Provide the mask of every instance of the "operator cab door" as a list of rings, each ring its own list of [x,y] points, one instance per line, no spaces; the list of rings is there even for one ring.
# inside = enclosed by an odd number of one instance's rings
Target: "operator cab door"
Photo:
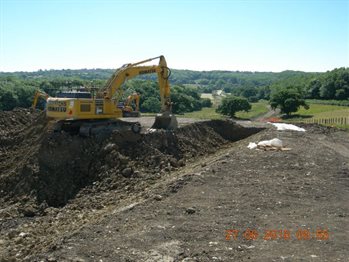
[[[96,99],[95,102],[95,113],[96,115],[103,114],[104,112],[104,100],[102,99]]]

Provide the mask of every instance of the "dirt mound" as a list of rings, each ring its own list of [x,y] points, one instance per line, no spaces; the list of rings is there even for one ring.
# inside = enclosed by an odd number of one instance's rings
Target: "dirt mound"
[[[0,258],[5,261],[87,261],[104,259],[102,261],[181,260],[211,261],[217,258],[224,261],[237,260],[278,260],[281,256],[303,260],[316,256],[321,260],[347,257],[346,240],[340,230],[346,225],[346,194],[348,186],[348,134],[343,132],[326,133],[327,128],[316,126],[304,132],[280,131],[263,124],[267,129],[242,142],[230,143],[259,130],[253,129],[244,129],[234,123],[223,121],[209,121],[185,126],[173,132],[156,131],[136,136],[124,133],[114,133],[106,139],[94,138],[82,138],[65,134],[51,136],[45,128],[37,140],[25,139],[29,144],[20,144],[20,153],[25,151],[23,145],[31,149],[30,158],[20,158],[10,164],[17,169],[10,174],[9,169],[1,169],[0,178],[6,176],[10,186],[4,187],[1,179],[0,186],[4,197],[0,199]],[[267,151],[251,150],[246,147],[249,142],[266,140],[277,137],[293,149],[289,151]],[[291,239],[262,240],[269,228],[273,231],[285,228],[290,232]],[[315,231],[323,226],[330,231],[329,241],[315,238]],[[231,228],[241,230],[237,237],[238,241],[225,241],[225,231]],[[299,241],[299,228],[310,229],[313,238],[306,241]],[[248,228],[257,230],[259,234],[253,245],[243,232]],[[12,145],[8,149],[9,158],[15,152]],[[48,207],[45,202],[52,206],[65,205],[60,208]],[[302,249],[299,256],[293,252]],[[247,127],[255,124],[241,123]],[[262,242],[263,249],[257,247]],[[3,202],[5,198],[11,202]]]
[[[8,201],[13,196],[28,195],[31,191],[31,183],[27,180],[32,180],[33,171],[31,170],[36,166],[37,153],[41,145],[42,140],[47,133],[48,122],[45,117],[45,113],[40,111],[31,112],[27,109],[18,108],[12,111],[0,112],[0,129],[1,133],[0,140],[0,168],[1,172],[0,177],[0,197],[5,197]]]
[[[33,135],[33,130],[35,133],[37,127],[41,124],[47,124],[44,112],[40,111],[30,112],[30,110],[22,108],[17,108],[12,111],[0,111],[0,144],[1,148],[8,146],[12,146],[25,138],[31,138],[25,135]],[[34,126],[34,130],[32,129]]]
[[[48,125],[42,114],[30,115],[27,118],[23,117],[29,114],[24,110],[12,112],[15,127],[12,131],[8,123],[8,134],[12,132],[16,133],[17,140],[8,135],[8,145],[6,149],[2,148],[1,167],[3,171],[0,178],[0,197],[7,201],[15,201],[22,200],[26,202],[30,199],[37,203],[45,202],[50,206],[63,206],[80,191],[87,186],[93,186],[91,190],[106,190],[122,188],[129,185],[154,180],[163,173],[168,172],[184,165],[187,160],[213,152],[226,143],[244,138],[259,131],[261,129],[251,128],[247,129],[228,121],[215,120],[191,124],[173,131],[158,131],[135,135],[131,133],[122,132],[114,132],[109,138],[84,138],[67,134],[53,134],[48,131]],[[20,141],[14,146],[13,141]]]
[[[31,115],[29,110],[20,108],[17,108],[12,111],[0,111],[0,134],[2,137],[14,132],[17,132],[21,130],[25,127],[27,127],[30,122],[30,118],[32,118],[32,115]]]
[[[309,132],[319,134],[324,134],[326,135],[337,132],[341,129],[335,128],[337,127],[326,126],[314,123],[297,123],[296,125],[304,128]]]

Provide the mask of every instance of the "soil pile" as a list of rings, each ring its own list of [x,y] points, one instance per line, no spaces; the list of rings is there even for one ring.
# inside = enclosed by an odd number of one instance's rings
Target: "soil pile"
[[[37,111],[31,112],[27,109],[18,108],[12,111],[8,111],[0,112],[0,168],[1,172],[0,177],[0,198],[5,197],[5,200],[9,200],[9,197],[16,195],[18,196],[26,194],[30,194],[31,190],[32,170],[35,169],[36,164],[37,154],[45,135],[47,134],[48,122],[45,117],[45,113]]]
[[[58,207],[63,206],[83,188],[89,185],[95,185],[92,190],[106,190],[122,188],[132,183],[138,183],[145,180],[153,180],[160,175],[185,165],[186,160],[214,152],[223,145],[231,141],[239,140],[259,131],[259,129],[253,128],[246,129],[232,122],[215,120],[191,124],[174,131],[157,130],[143,134],[134,134],[130,132],[115,132],[107,138],[97,138],[93,137],[85,138],[64,133],[59,134],[50,132],[44,114],[40,113],[31,114],[26,110],[21,109],[10,112],[3,112],[2,122],[3,130],[1,153],[1,164],[2,172],[0,178],[0,197],[7,201],[19,201],[26,202],[30,200],[39,204],[45,202],[50,206]]]
[[[231,143],[259,131],[255,128],[245,128],[228,121],[209,121],[190,124],[172,132],[150,130],[140,135],[124,132],[115,132],[105,138],[98,137],[84,138],[63,133],[59,134],[50,132],[50,125],[42,114],[27,115],[25,110],[5,114],[14,115],[14,128],[5,123],[8,144],[1,144],[0,203],[0,260],[9,261],[109,261],[151,261],[176,260],[210,261],[218,259],[225,261],[258,260],[269,261],[287,257],[304,260],[317,256],[323,260],[343,260],[347,257],[345,237],[341,230],[345,225],[348,212],[346,205],[348,183],[348,134],[316,125],[306,125],[306,132],[278,131],[271,127],[243,141]],[[279,138],[293,150],[268,152],[247,149],[247,143],[275,138]],[[300,224],[305,229],[330,228],[330,241],[310,240],[298,242],[296,234]],[[264,230],[269,229],[291,229],[292,239],[267,241],[263,240]],[[260,233],[259,239],[251,241],[244,238],[243,230],[254,227]],[[237,240],[226,241],[225,231],[230,228],[241,230]],[[247,126],[260,125],[243,123]]]
[[[30,112],[30,110],[22,108],[17,108],[12,111],[0,111],[0,145],[2,150],[7,147],[12,147],[25,139],[33,140],[29,137],[38,131],[37,128],[47,124],[44,112],[34,111],[36,112]]]

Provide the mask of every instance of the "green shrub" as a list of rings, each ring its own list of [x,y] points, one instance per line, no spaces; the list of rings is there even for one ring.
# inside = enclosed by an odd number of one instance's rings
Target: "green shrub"
[[[221,114],[231,116],[229,117],[234,117],[236,112],[241,111],[246,111],[246,112],[251,109],[251,106],[247,99],[245,98],[233,96],[228,96],[223,98],[222,102],[217,109],[217,112]]]

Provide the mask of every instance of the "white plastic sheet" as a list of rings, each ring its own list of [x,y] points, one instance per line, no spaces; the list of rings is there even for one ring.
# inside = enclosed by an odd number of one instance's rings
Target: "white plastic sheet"
[[[273,125],[277,128],[277,130],[283,131],[286,130],[290,130],[303,132],[307,131],[303,128],[301,128],[297,126],[292,124],[280,123],[270,123]]]

